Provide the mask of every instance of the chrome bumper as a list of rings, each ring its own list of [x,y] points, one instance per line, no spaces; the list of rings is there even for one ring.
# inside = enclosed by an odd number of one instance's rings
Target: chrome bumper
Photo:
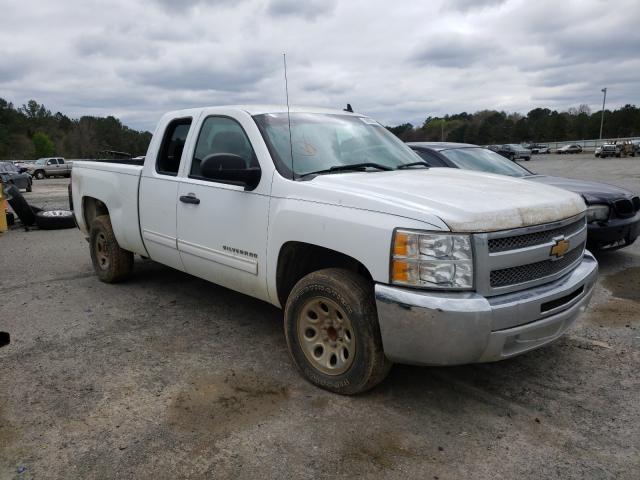
[[[487,298],[473,292],[448,293],[428,292],[377,284],[375,290],[377,309],[384,350],[387,357],[394,362],[423,365],[451,365],[497,361],[517,355],[550,343],[562,335],[585,309],[592,295],[596,281],[598,268],[597,260],[586,250],[582,262],[570,273],[554,282],[517,292]]]

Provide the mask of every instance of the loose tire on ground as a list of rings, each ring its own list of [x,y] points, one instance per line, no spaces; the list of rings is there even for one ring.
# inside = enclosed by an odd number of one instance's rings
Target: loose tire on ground
[[[341,394],[349,395],[363,392],[375,386],[385,378],[392,364],[384,355],[372,284],[360,275],[345,269],[331,268],[311,273],[300,280],[293,288],[286,303],[284,317],[285,336],[293,362],[304,377],[316,386]]]
[[[40,211],[35,214],[35,224],[41,229],[49,230],[58,229],[74,228],[76,226],[74,217],[72,212],[68,210],[51,210],[47,211]]]
[[[93,267],[99,279],[106,283],[115,283],[123,281],[130,277],[133,267],[133,253],[122,249],[117,242],[108,215],[102,215],[95,218],[91,225],[90,234],[90,251]]]
[[[24,226],[32,226],[35,222],[35,216],[31,208],[18,189],[15,185],[10,185],[4,190],[7,194],[9,204]]]

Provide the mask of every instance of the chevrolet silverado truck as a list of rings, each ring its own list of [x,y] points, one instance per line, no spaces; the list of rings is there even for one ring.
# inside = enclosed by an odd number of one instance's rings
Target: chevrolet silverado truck
[[[586,249],[585,203],[578,195],[552,187],[505,176],[451,169],[429,169],[423,160],[377,122],[363,115],[334,110],[268,106],[227,106],[175,111],[162,116],[141,164],[82,161],[74,162],[71,191],[77,225],[88,238],[91,260],[99,280],[109,283],[128,279],[138,255],[270,303],[284,310],[284,333],[292,361],[304,377],[317,386],[342,394],[361,393],[383,380],[393,362],[423,365],[451,365],[504,360],[550,343],[564,333],[588,305],[597,278],[597,262]]]

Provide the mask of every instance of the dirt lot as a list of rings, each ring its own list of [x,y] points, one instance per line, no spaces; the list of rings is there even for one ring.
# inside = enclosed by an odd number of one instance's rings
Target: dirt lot
[[[0,478],[323,478],[344,477],[446,479],[546,478],[637,479],[640,466],[640,243],[614,253],[600,255],[601,276],[592,308],[561,340],[545,348],[502,363],[450,368],[394,367],[388,379],[374,391],[358,397],[340,397],[312,387],[296,374],[286,352],[279,309],[148,261],[137,260],[135,278],[122,285],[104,285],[93,276],[86,242],[78,230],[24,232],[14,229],[0,237],[0,328],[12,332],[12,344],[0,351]],[[597,179],[622,185],[640,193],[640,159],[594,159],[591,155],[535,157],[524,165],[538,172]],[[35,205],[64,206],[66,179],[36,181],[30,198]]]

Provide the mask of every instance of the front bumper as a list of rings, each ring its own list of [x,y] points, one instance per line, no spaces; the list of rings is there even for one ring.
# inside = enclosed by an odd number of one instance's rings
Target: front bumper
[[[561,336],[585,309],[592,295],[598,272],[597,260],[586,251],[582,262],[569,274],[551,283],[521,291],[493,297],[484,297],[472,292],[449,293],[428,292],[377,284],[375,292],[379,321],[385,355],[393,362],[422,365],[453,365],[497,361],[521,354],[549,343]]]
[[[635,216],[623,219],[614,218],[604,222],[593,222],[588,224],[588,242],[590,247],[596,249],[605,249],[610,250],[620,248],[632,244],[640,234],[640,211]]]

